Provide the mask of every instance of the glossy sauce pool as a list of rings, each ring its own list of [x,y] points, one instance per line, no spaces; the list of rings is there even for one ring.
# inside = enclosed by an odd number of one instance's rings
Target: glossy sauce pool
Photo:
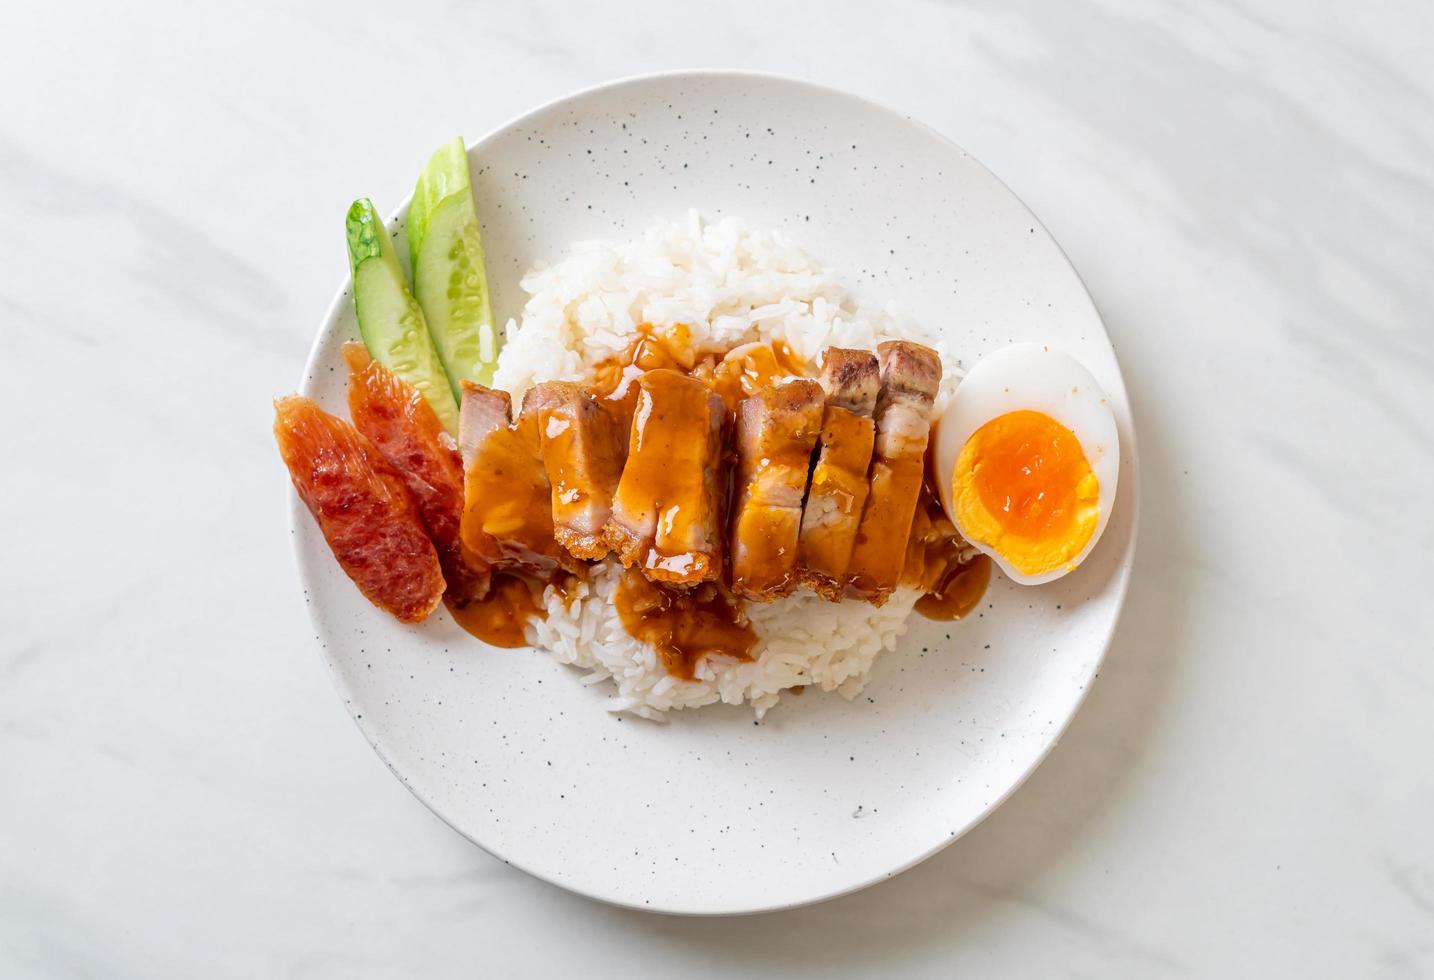
[[[924,593],[916,603],[916,610],[928,619],[947,621],[961,619],[976,608],[985,594],[991,575],[991,560],[981,553],[971,557],[941,505],[934,450],[937,440],[937,426],[933,425],[928,441],[924,478],[908,544],[903,583],[919,586]]]
[[[484,599],[471,601],[460,606],[448,604],[448,608],[455,621],[467,632],[490,645],[511,648],[528,646],[524,628],[533,617],[543,617],[544,612],[539,600],[540,591],[535,596],[534,583],[525,577],[506,573],[495,574],[489,593]]]
[[[518,572],[501,572],[495,574],[486,598],[461,604],[446,603],[448,610],[460,627],[477,638],[493,646],[512,648],[529,646],[524,630],[531,620],[547,618],[542,599],[545,588],[549,585],[555,586],[566,607],[570,606],[576,594],[576,587],[584,578],[574,573],[562,572],[540,575]]]
[[[989,583],[991,571],[991,559],[983,554],[965,563],[950,565],[931,590],[921,596],[915,606],[916,611],[929,619],[946,621],[963,619],[980,604]]]

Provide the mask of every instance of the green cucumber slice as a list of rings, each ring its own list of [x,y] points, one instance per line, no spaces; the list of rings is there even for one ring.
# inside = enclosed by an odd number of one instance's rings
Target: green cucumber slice
[[[389,233],[368,199],[360,199],[352,204],[346,219],[347,241],[353,276],[355,308],[361,334],[370,354],[422,393],[446,428],[456,437],[458,429],[458,405],[444,372],[421,309],[410,290]]]
[[[418,181],[408,216],[408,241],[413,271],[414,295],[422,306],[434,344],[456,397],[461,397],[460,383],[464,380],[490,385],[500,347],[492,314],[480,230],[472,191],[465,145],[460,136],[439,148],[430,159]]]

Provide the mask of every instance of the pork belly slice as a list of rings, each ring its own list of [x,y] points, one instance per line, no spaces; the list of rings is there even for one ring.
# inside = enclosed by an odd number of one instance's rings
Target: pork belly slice
[[[924,476],[924,455],[929,435],[931,411],[943,371],[938,354],[928,347],[899,340],[878,345],[881,384],[875,411],[876,434],[867,497],[859,524],[848,570],[847,593],[881,605],[898,584],[903,570],[907,543]]]
[[[876,406],[881,382],[878,358],[870,351],[830,347],[823,352],[822,371],[818,380],[826,395],[828,404],[837,406],[858,415],[871,417]]]
[[[812,380],[796,380],[755,393],[738,403],[736,445],[738,459],[735,488],[736,497],[731,520],[732,591],[746,598],[766,602],[789,594],[799,582],[796,572],[798,539],[802,518],[802,506],[814,448],[821,430],[825,395],[821,385]]]
[[[535,412],[541,448],[541,456],[551,488],[551,509],[555,539],[576,558],[599,561],[611,551],[604,532],[612,510],[612,500],[622,468],[623,446],[620,439],[618,421],[581,385],[570,382],[547,382],[534,386],[524,397],[523,412]]]
[[[880,381],[877,357],[868,351],[828,348],[824,353],[820,383],[826,395],[821,433],[801,525],[798,549],[798,572],[801,582],[830,601],[841,600],[845,579],[869,487],[868,476],[876,431],[871,416],[876,404]]]
[[[506,390],[492,389],[470,382],[463,382],[462,395],[460,405],[459,449],[465,471],[471,465],[480,445],[496,430],[510,426],[511,398]]]
[[[463,381],[459,443],[465,465],[464,506],[459,535],[464,546],[495,568],[526,568],[547,571],[574,563],[555,541],[548,479],[539,455],[540,443],[536,411],[521,413],[515,424],[509,424],[510,398],[506,392]]]
[[[606,542],[626,568],[637,564],[649,580],[684,586],[719,577],[722,564],[721,524],[725,501],[721,469],[721,440],[725,411],[720,397],[699,380],[668,369],[656,369],[641,375],[629,434],[627,460],[618,483],[605,533]]]

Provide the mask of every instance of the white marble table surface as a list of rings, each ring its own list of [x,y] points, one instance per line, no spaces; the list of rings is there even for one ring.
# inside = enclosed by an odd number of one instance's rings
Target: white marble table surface
[[[205,5],[167,1],[145,5],[6,3],[0,15],[0,327],[3,331],[0,617],[0,977],[715,976],[1434,976],[1434,7],[1427,3],[1096,2],[626,3]],[[315,651],[288,550],[285,483],[269,433],[271,396],[289,389],[345,263],[337,219],[356,194],[398,200],[426,150],[459,129],[471,137],[545,99],[622,74],[697,65],[773,70],[846,87],[927,120],[983,160],[1038,212],[1088,281],[1122,357],[1143,444],[1144,515],[1130,601],[1101,680],[1060,746],[1024,788],[984,825],[926,864],[868,892],[789,913],[730,920],[677,919],[600,907],[509,869],[443,826],[388,773],[345,715]]]

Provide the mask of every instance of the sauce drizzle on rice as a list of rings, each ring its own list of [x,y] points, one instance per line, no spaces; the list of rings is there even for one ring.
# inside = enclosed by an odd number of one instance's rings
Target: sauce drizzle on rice
[[[496,573],[486,597],[459,603],[447,599],[445,605],[456,623],[471,635],[493,646],[511,648],[529,646],[529,625],[546,618],[547,612],[544,603],[545,590],[551,587],[565,609],[569,608],[578,596],[579,586],[586,579],[585,575],[564,570],[541,575],[529,570],[514,570]]]
[[[742,603],[718,582],[709,582],[684,592],[652,583],[633,567],[623,572],[616,591],[616,608],[629,635],[653,647],[669,675],[685,681],[694,680],[698,663],[711,656],[721,656],[737,661],[750,661],[758,637],[744,613]]]
[[[682,322],[660,329],[645,321],[638,325],[635,337],[624,351],[602,359],[593,368],[592,390],[621,421],[630,422],[637,397],[637,378],[647,371],[662,369],[674,370],[703,380],[720,395],[730,417],[742,399],[785,378],[810,376],[810,365],[781,339],[705,349],[694,346],[691,326]]]

